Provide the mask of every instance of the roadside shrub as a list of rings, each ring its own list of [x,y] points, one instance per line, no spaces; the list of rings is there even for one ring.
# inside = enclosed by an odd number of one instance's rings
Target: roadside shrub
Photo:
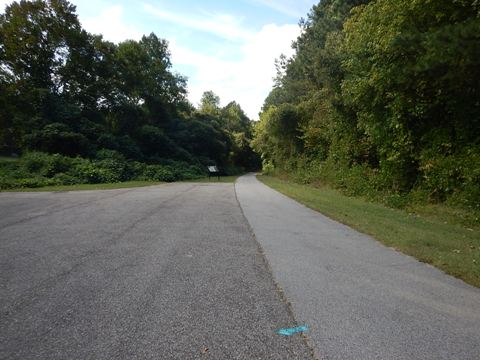
[[[163,162],[166,169],[167,169],[173,173],[175,180],[186,180],[193,179],[201,177],[206,176],[206,170],[203,166],[191,165],[187,163],[182,161],[177,161],[167,160]]]
[[[118,151],[109,149],[99,149],[92,160],[78,157],[72,158],[56,154],[50,154],[39,152],[30,152],[16,162],[0,162],[0,189],[10,189],[22,187],[36,187],[50,185],[71,185],[83,183],[111,183],[131,180],[135,179],[139,180],[172,182],[176,180],[195,179],[206,175],[206,169],[201,165],[193,165],[183,161],[177,161],[169,159],[155,159],[162,164],[147,164],[135,161],[127,161],[124,155]]]
[[[57,185],[70,185],[81,184],[82,180],[78,178],[68,174],[62,173],[57,173],[52,179],[55,183]]]
[[[159,181],[172,182],[176,180],[174,173],[169,169],[168,168],[161,165],[147,165],[143,173],[140,178],[140,180],[148,180]]]
[[[52,155],[40,152],[31,152],[26,154],[22,157],[20,161],[20,165],[30,174],[38,174],[47,177],[51,177],[58,173],[62,173],[68,172],[71,168],[73,164],[72,158],[67,157],[57,154]]]
[[[54,181],[52,179],[48,179],[43,177],[33,177],[35,178],[18,179],[17,184],[18,182],[18,187],[23,188],[34,188],[55,185]]]
[[[0,189],[3,190],[12,189],[16,187],[17,187],[17,183],[16,179],[2,175],[1,177],[0,175]]]
[[[108,170],[116,175],[120,181],[125,181],[133,179],[137,177],[141,172],[132,168],[131,164],[127,161],[124,155],[118,151],[106,149],[102,149],[97,152],[96,156],[97,160],[93,163],[100,168]]]
[[[45,153],[39,152],[30,152],[26,154],[21,158],[21,164],[28,172],[33,173],[39,173],[43,169],[45,168],[48,161],[48,159],[49,155]]]
[[[102,160],[93,162],[93,165],[99,170],[103,177],[108,178],[108,182],[113,182],[124,181],[129,180],[128,167],[126,162],[113,159],[106,159]]]
[[[16,170],[18,167],[19,159],[5,158],[1,158],[0,156],[0,174],[3,173],[7,173],[7,172]]]
[[[372,198],[377,191],[373,178],[375,174],[373,170],[364,165],[355,165],[347,169],[342,169],[339,175],[340,177],[339,182],[345,194],[351,196],[364,196]]]
[[[180,174],[179,175],[179,180],[191,180],[200,178],[206,175],[202,172],[203,173],[199,173],[195,167],[190,167],[186,169]]]
[[[322,171],[323,164],[321,161],[315,160],[309,161],[303,158],[298,159],[296,166],[297,166],[297,170],[293,172],[294,176],[294,181],[302,184],[317,183],[320,179],[320,175]]]
[[[266,175],[270,175],[273,174],[275,168],[272,162],[265,160],[264,160],[262,164],[262,173]]]
[[[410,201],[410,197],[406,194],[396,193],[391,193],[393,194],[388,194],[382,199],[382,203],[389,207],[394,208],[402,209],[406,207]]]
[[[450,203],[455,203],[476,208],[480,202],[480,192],[478,184],[480,183],[480,149],[477,147],[470,147],[465,149],[460,153],[448,155],[439,155],[426,150],[422,155],[420,169],[422,172],[422,179],[420,183],[420,187],[428,191],[431,200],[436,201],[444,201],[448,198]]]
[[[129,175],[130,179],[140,179],[145,171],[147,164],[136,161],[132,161],[127,163],[127,171]]]
[[[112,169],[106,168],[102,168],[97,166],[93,163],[87,160],[77,163],[79,164],[75,167],[70,175],[77,178],[81,180],[82,183],[108,183],[119,182],[121,179],[120,175]]]
[[[14,164],[14,166],[4,167],[0,168],[0,177],[16,179],[19,178],[25,178],[32,177],[32,174],[18,164]]]
[[[0,189],[5,190],[9,189],[22,188],[34,188],[52,185],[55,185],[55,183],[52,179],[48,179],[44,177],[40,177],[24,178],[16,178],[0,177]]]

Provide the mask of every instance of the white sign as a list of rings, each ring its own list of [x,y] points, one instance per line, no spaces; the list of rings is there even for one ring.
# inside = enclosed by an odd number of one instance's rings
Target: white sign
[[[209,173],[210,172],[218,172],[218,170],[216,166],[208,166]]]

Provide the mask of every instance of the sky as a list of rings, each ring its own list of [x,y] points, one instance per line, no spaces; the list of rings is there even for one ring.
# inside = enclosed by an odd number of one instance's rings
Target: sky
[[[102,34],[105,39],[116,43],[129,39],[139,40],[143,34],[155,33],[159,37],[168,41],[174,71],[188,78],[188,98],[196,106],[204,91],[212,90],[220,97],[222,106],[234,100],[238,102],[250,118],[256,119],[265,99],[272,87],[275,73],[274,60],[282,54],[289,56],[293,54],[291,44],[301,32],[298,23],[301,17],[305,17],[313,5],[319,1],[307,0],[178,0],[174,1],[160,0],[70,0],[76,6],[78,16],[83,27],[91,33]],[[4,10],[5,5],[12,1],[0,0],[0,12]]]

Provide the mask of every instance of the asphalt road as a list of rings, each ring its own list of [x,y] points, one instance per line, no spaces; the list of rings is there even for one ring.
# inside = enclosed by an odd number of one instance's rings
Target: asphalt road
[[[280,328],[297,325],[273,281],[272,276],[237,202],[233,184],[190,184],[184,183],[143,188],[115,190],[47,193],[0,193],[0,359],[311,359],[311,353],[302,336],[283,337],[274,332]]]
[[[386,247],[374,240],[301,205],[260,183],[255,177],[250,175],[240,178],[236,185],[237,196],[245,214],[270,264],[275,279],[292,305],[294,315],[298,321],[310,325],[309,341],[317,356],[324,360],[413,359],[457,360],[461,359],[480,360],[480,289],[470,286],[431,267]]]

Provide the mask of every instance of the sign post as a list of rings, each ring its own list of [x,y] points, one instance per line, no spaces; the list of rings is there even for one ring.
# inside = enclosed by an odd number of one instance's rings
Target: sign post
[[[219,175],[219,171],[217,167],[215,166],[208,166],[207,169],[208,167],[209,175],[209,181],[211,176],[217,176],[218,180],[220,180]]]

